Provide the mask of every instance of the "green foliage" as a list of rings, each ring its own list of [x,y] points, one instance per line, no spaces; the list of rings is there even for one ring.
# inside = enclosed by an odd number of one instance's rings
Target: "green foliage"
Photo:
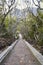
[[[38,15],[38,17],[33,16],[31,13],[28,14],[26,18],[21,20],[22,22],[21,21],[17,27],[18,31],[19,30],[23,36],[23,38],[26,38],[24,39],[29,40],[30,39],[35,41],[35,43],[42,46],[43,44],[43,14],[40,12]]]

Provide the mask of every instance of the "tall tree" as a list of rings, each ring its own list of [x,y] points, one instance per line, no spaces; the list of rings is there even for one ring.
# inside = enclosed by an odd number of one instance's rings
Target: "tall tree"
[[[14,8],[16,7],[17,3],[17,1],[13,0],[7,0],[9,1],[5,0],[0,0],[2,4],[1,3],[2,7],[2,11],[3,15],[1,16],[3,16],[1,24],[1,29],[4,25],[5,27],[4,22],[4,21],[6,17],[13,9]]]

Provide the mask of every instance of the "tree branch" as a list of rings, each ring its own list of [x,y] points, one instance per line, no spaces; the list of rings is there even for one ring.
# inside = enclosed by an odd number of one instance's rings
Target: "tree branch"
[[[42,8],[33,1],[35,0],[32,0],[35,6],[36,6],[41,10],[43,10],[43,8]],[[38,4],[40,4],[39,2]],[[38,0],[37,1],[38,3]]]
[[[11,5],[7,13],[5,14],[4,15],[4,16],[1,23],[1,29],[3,27],[6,16],[10,13],[8,12],[11,12],[13,9],[12,5],[13,7],[14,3],[12,4]],[[17,3],[17,1],[15,5],[14,7],[16,7]],[[11,7],[12,7],[12,8],[11,9]]]

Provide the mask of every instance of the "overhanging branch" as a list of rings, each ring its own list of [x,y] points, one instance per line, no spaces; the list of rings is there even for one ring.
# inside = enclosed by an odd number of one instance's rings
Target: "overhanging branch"
[[[6,15],[5,13],[1,23],[1,29],[3,27],[4,23],[6,17],[9,13],[10,12],[13,10],[13,7],[12,7],[14,4],[14,8],[16,7],[17,3],[16,1],[15,6],[14,3],[10,5],[8,12],[6,12]]]
[[[43,8],[41,8],[39,4],[41,3],[39,2],[38,4],[38,0],[37,1],[38,5],[36,4],[34,0],[32,0],[35,6],[36,6],[41,10],[43,10]]]

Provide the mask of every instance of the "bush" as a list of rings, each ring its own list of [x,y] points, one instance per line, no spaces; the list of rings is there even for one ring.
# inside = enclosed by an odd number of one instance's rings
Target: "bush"
[[[40,41],[39,39],[38,45],[43,46],[43,39],[41,39]]]

